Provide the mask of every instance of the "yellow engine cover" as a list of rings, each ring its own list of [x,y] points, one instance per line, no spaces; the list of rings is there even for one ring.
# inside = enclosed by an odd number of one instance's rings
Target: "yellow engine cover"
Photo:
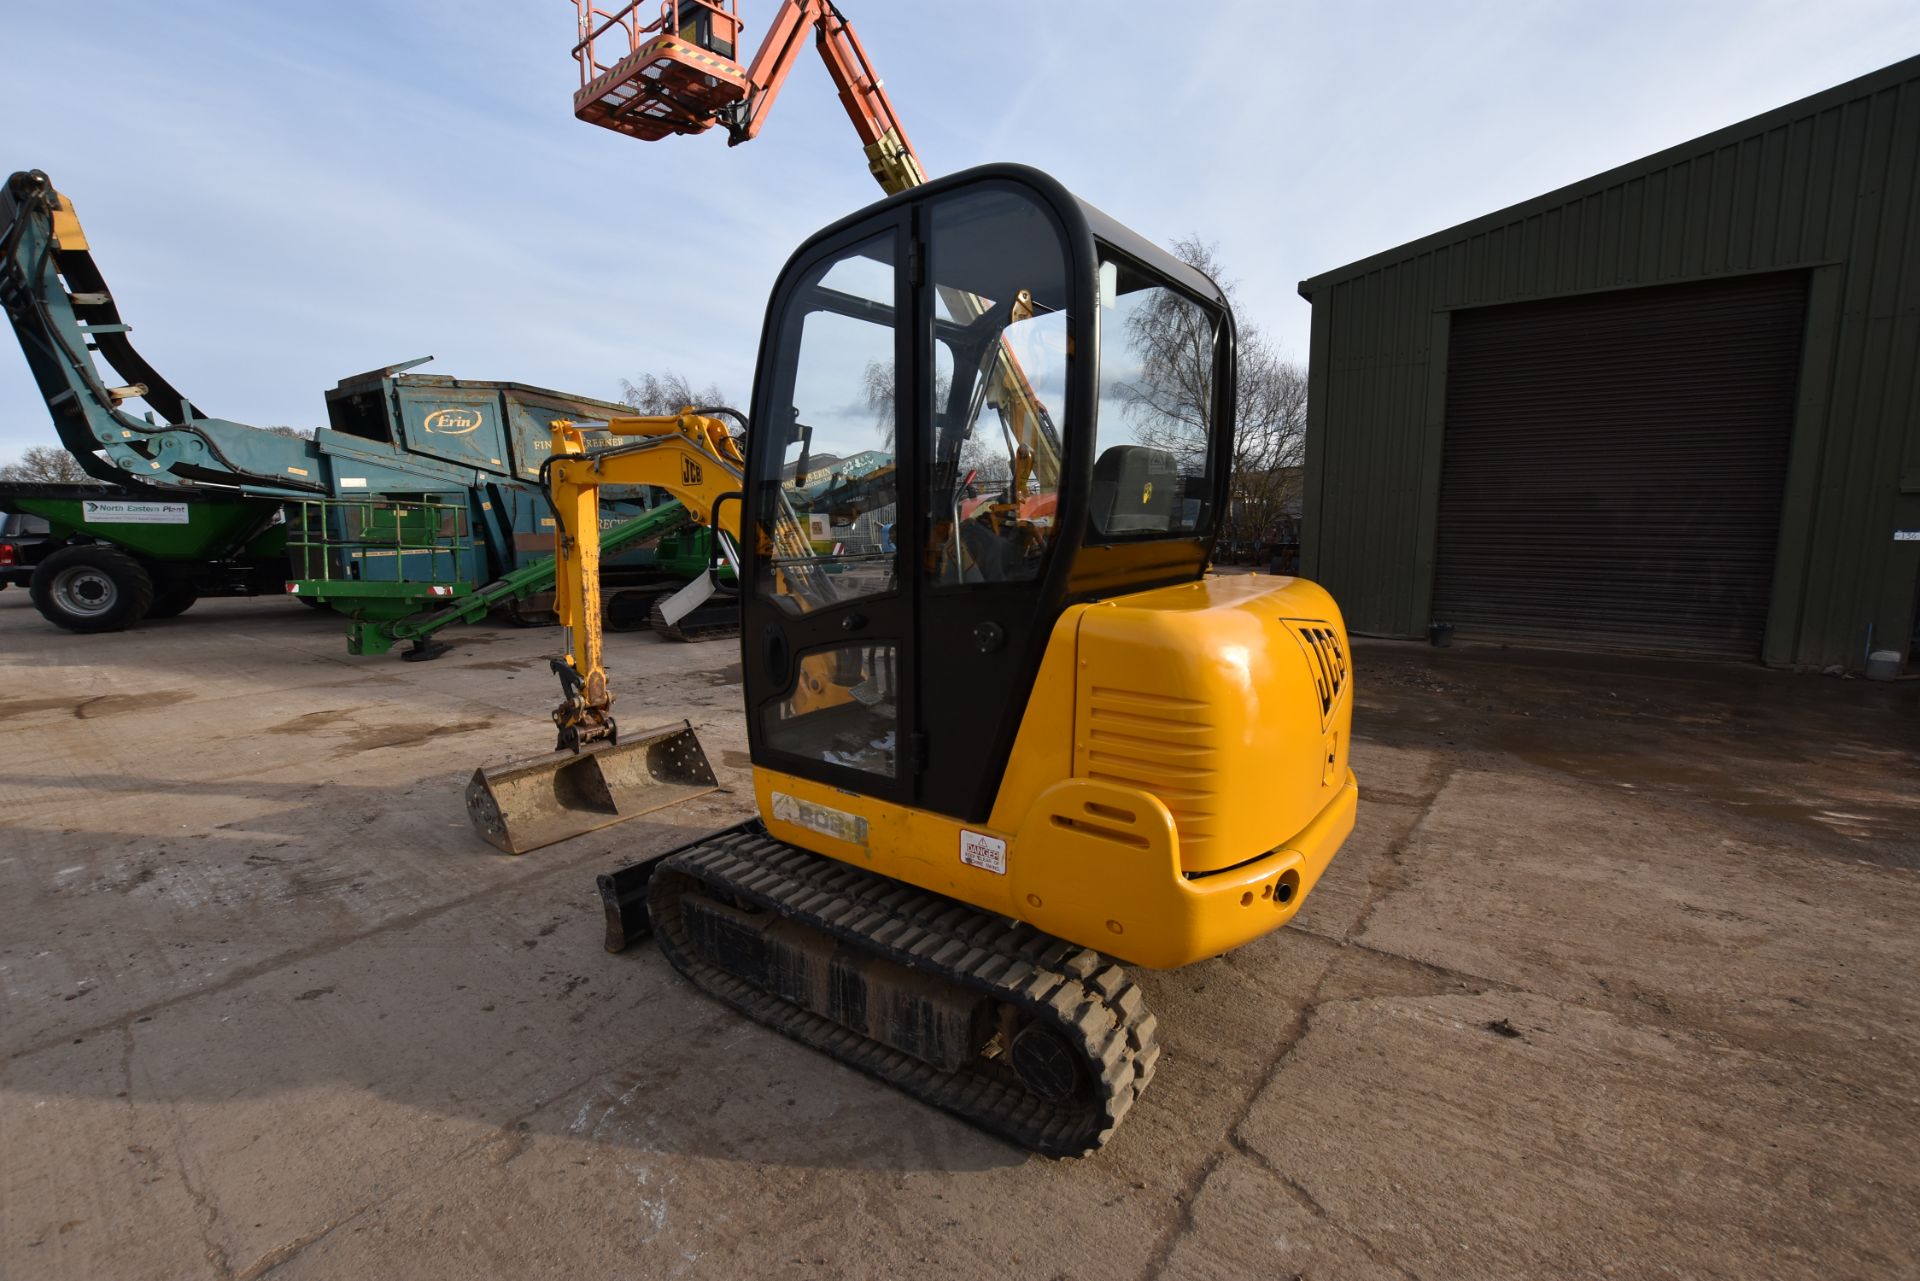
[[[754,771],[760,812],[775,835],[796,844],[1025,921],[1058,936],[1148,967],[1167,968],[1223,952],[1279,927],[1292,917],[1354,824],[1358,791],[1347,762],[1352,700],[1348,637],[1329,594],[1309,581],[1249,576],[1218,577],[1069,608],[1056,623],[988,824],[973,825],[764,769]]]
[[[1243,574],[1120,598],[1086,610],[1079,629],[1075,700],[1073,777],[1143,790],[1164,802],[1177,828],[1183,873],[1205,874],[1240,864],[1282,843],[1329,803],[1345,780],[1350,679],[1345,635],[1336,606],[1322,589],[1300,580],[1276,589],[1272,580]]]

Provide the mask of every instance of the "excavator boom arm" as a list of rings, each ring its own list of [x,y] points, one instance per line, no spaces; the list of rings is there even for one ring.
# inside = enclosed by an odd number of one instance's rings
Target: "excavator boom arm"
[[[587,453],[582,427],[566,420],[553,425],[553,454],[544,469],[546,492],[556,520],[555,610],[567,636],[569,672],[561,672],[567,695],[555,714],[563,747],[614,734],[605,668],[600,583],[600,491],[603,486],[649,485],[668,491],[697,523],[714,529],[724,538],[739,539],[740,507],[723,501],[741,495],[745,460],[723,423],[688,410],[682,414],[609,419],[603,428],[613,436],[635,438],[633,442]]]

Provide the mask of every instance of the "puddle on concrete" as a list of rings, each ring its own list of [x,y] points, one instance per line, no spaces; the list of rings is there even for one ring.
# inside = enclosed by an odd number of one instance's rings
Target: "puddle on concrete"
[[[1898,866],[1920,867],[1920,688],[1772,671],[1757,666],[1479,647],[1450,651],[1363,642],[1355,647],[1356,738],[1467,755],[1478,752],[1510,758],[1592,785],[1713,810],[1825,852]]]
[[[330,754],[335,757],[348,757],[360,752],[421,744],[440,737],[492,728],[500,722],[487,718],[440,724],[401,724],[368,726],[357,721],[348,708],[307,713],[271,727],[265,732],[279,734],[325,733],[342,739],[342,745]]]
[[[477,661],[458,665],[460,670],[482,670],[514,672],[547,665],[549,660],[544,656],[536,656],[527,658]]]
[[[1853,771],[1853,778],[1828,779],[1820,765],[1801,759],[1784,759],[1777,764],[1793,766],[1799,784],[1730,752],[1694,761],[1663,753],[1586,750],[1571,745],[1531,742],[1523,735],[1495,735],[1509,754],[1529,764],[1625,791],[1685,799],[1718,808],[1745,818],[1790,824],[1855,840],[1920,839],[1920,780],[1905,797],[1890,789],[1900,775],[1882,776],[1884,783],[1878,787]]]
[[[86,699],[74,704],[73,715],[79,719],[92,719],[169,706],[192,699],[192,692],[185,690],[163,690],[139,694],[109,694]]]
[[[63,710],[71,710],[74,706],[74,700],[69,697],[44,697],[25,699],[10,699],[0,700],[0,720],[10,719],[42,711]]]
[[[278,734],[290,734],[309,733],[328,728],[344,721],[350,714],[350,709],[327,709],[304,714],[270,727],[264,732]]]
[[[493,719],[480,719],[446,724],[352,727],[343,747],[331,753],[338,758],[378,749],[410,746],[427,742],[437,738],[492,728],[499,722]]]
[[[192,690],[161,690],[142,693],[96,695],[77,699],[70,696],[15,699],[0,699],[0,721],[44,711],[66,711],[78,719],[95,719],[164,707],[189,700],[193,697]]]

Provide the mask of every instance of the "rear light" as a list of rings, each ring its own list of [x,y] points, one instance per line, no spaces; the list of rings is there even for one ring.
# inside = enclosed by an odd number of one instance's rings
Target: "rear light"
[[[8,543],[0,543],[0,567],[8,567],[13,566],[17,563],[15,545]]]

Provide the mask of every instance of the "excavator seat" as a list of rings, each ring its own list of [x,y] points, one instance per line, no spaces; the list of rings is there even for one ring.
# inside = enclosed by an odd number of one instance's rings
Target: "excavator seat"
[[[1161,449],[1136,445],[1115,445],[1103,451],[1095,462],[1090,493],[1091,517],[1095,528],[1106,535],[1169,533],[1183,482],[1173,455]]]
[[[734,60],[739,24],[729,5],[700,0],[668,0],[655,20],[643,23],[639,9],[653,10],[658,0],[637,0],[610,14],[592,7],[589,0],[575,0],[580,12],[581,40],[574,51],[581,70],[581,85],[574,97],[574,112],[580,120],[649,141],[673,134],[697,134],[711,127],[720,111],[746,98],[749,86],[746,70]],[[603,63],[596,55],[596,44],[604,47],[615,60]]]

